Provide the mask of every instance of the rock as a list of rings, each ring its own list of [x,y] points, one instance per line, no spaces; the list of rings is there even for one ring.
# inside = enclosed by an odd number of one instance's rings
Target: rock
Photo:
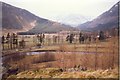
[[[16,74],[18,70],[18,68],[14,68],[16,69],[8,69],[7,73],[10,74]]]

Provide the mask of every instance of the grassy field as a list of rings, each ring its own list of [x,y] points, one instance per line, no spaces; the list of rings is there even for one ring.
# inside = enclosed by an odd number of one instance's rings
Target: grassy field
[[[6,55],[16,53],[32,52],[37,51],[41,51],[54,50],[54,52],[47,52],[44,54],[30,55],[28,56],[24,55],[21,57],[20,57],[16,55],[15,58],[11,58],[8,60],[4,61],[5,63],[5,64],[9,65],[9,69],[13,70],[17,68],[19,69],[16,75],[12,74],[9,77],[21,78],[27,76],[25,77],[38,78],[61,78],[102,78],[118,78],[118,49],[118,39],[116,38],[112,38],[105,41],[100,42],[100,41],[93,43],[88,43],[84,44],[74,43],[70,44],[65,42],[64,44],[52,45],[54,44],[48,45],[43,45],[41,48],[35,47],[35,43],[34,46],[32,42],[31,43],[26,45],[30,47],[23,48],[25,49],[9,50],[5,50],[3,51],[3,55]],[[79,70],[78,66],[79,66],[82,68],[87,68],[87,70],[83,71],[81,69]],[[64,71],[59,71],[62,69]],[[73,70],[71,72],[71,69],[75,69]],[[69,70],[70,68],[70,72]],[[29,46],[30,45],[32,46]],[[75,70],[76,69],[78,70]]]
[[[37,42],[32,39],[34,38],[25,38],[26,44],[25,48],[21,48],[11,49],[13,50],[7,49],[8,44],[7,46],[7,44],[5,44],[5,48],[7,48],[4,50],[3,51],[3,56],[9,54],[17,52],[26,52],[33,51],[42,50],[40,51],[45,50],[49,50],[64,51],[66,52],[71,51],[76,51],[87,52],[91,52],[106,53],[110,53],[114,51],[117,53],[118,53],[118,38],[111,38],[105,41],[100,42],[100,41],[88,43],[81,44],[77,42],[75,43],[73,43],[71,44],[65,41],[65,42],[57,44],[49,43],[48,45],[48,42],[45,42],[42,46],[41,48],[40,48],[36,46],[37,44]],[[21,38],[20,36],[20,38],[19,41]]]

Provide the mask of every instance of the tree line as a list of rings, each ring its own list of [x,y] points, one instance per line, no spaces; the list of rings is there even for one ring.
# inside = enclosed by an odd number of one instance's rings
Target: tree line
[[[7,45],[8,50],[9,49],[14,49],[20,47],[21,48],[25,48],[26,45],[24,44],[26,44],[24,38],[22,38],[20,42],[20,40],[18,40],[18,35],[14,33],[10,34],[9,32],[6,36],[4,34],[2,37],[2,41],[3,51]],[[88,41],[89,42],[94,41],[94,43],[97,39],[101,41],[102,41],[106,39],[105,35],[103,31],[100,31],[97,38],[97,36],[95,36],[91,35],[80,32],[77,36],[78,36],[78,40],[77,41],[81,44],[86,42],[87,39]],[[37,42],[36,40],[37,44],[36,46],[41,47],[43,45],[44,45],[45,42],[47,38],[46,37],[45,39],[46,35],[42,33],[41,34],[37,34],[36,36]],[[76,34],[70,33],[72,34],[69,34],[66,36],[66,40],[64,41],[70,42],[68,43],[73,43],[75,39]],[[61,36],[57,36],[53,35],[52,39],[54,44],[56,44],[58,42],[59,43],[61,38],[59,37]],[[49,42],[51,42],[49,38],[48,41]],[[63,42],[64,40],[61,40],[63,44]],[[63,37],[65,36],[64,34]]]
[[[7,47],[7,49],[14,49],[20,47],[24,48],[25,46],[25,42],[23,38],[21,41],[18,41],[18,35],[14,33],[10,34],[11,33],[7,33],[6,37],[4,34],[2,37],[2,47],[4,51],[5,47]],[[19,45],[18,46],[18,44],[19,44]]]
[[[87,40],[90,42],[93,40],[94,41],[98,40],[97,39],[101,41],[105,40],[106,39],[105,35],[103,31],[100,31],[98,35],[99,36],[96,36],[84,34],[81,32],[79,34],[79,40],[78,38],[80,44],[81,43],[85,43],[86,39]],[[75,38],[74,39],[75,35],[76,34],[69,34],[68,36],[67,34],[66,41],[70,42],[68,43],[73,43],[73,42]]]

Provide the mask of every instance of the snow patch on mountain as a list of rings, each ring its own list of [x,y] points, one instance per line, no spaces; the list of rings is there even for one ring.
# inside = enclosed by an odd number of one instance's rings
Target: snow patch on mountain
[[[55,20],[55,21],[59,22],[63,24],[69,25],[73,27],[75,27],[81,24],[91,20],[91,17],[88,17],[77,14],[71,14],[69,15],[61,15],[56,17]]]

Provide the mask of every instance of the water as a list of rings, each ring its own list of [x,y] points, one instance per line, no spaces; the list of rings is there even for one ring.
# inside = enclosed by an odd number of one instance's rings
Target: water
[[[59,53],[54,51],[52,52],[53,51],[49,52],[28,52],[24,54],[29,55],[35,55],[48,53]],[[59,52],[61,53],[65,53],[70,54],[74,53],[79,54],[95,54],[95,52]]]
[[[28,52],[24,54],[29,55],[35,55],[48,53],[59,53],[57,52]],[[59,52],[61,53],[72,54],[72,53],[81,54],[95,54],[95,52]]]
[[[34,55],[41,54],[45,54],[47,52],[27,52],[26,55]]]
[[[2,61],[3,63],[7,63],[11,60],[14,61],[18,61],[25,58],[27,56],[36,55],[48,53],[54,54],[57,53],[70,54],[94,54],[96,52],[90,52],[92,53],[88,52],[63,52],[49,51],[44,51],[42,52],[36,51],[32,52],[28,52],[24,53],[16,53],[2,57]]]

